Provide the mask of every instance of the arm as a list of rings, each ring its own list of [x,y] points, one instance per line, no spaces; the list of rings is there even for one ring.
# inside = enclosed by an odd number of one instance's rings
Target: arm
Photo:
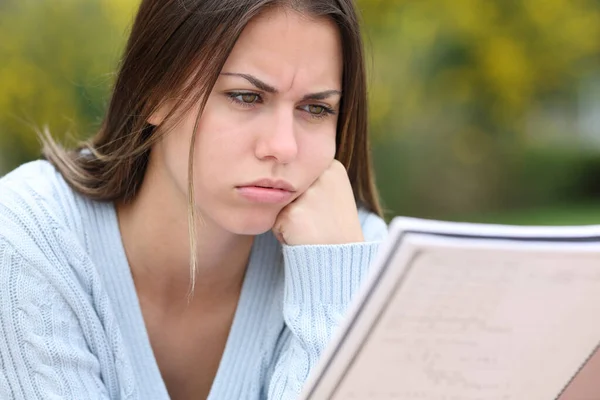
[[[74,304],[66,299],[64,290],[53,285],[36,263],[30,263],[0,237],[0,336],[0,399],[108,399],[109,395],[102,376],[100,364],[96,356],[92,354],[81,324],[74,310]],[[93,328],[89,321],[83,325]],[[73,300],[83,301],[86,299],[78,298]]]
[[[284,246],[285,281],[283,314],[286,327],[274,358],[275,364],[268,389],[268,400],[297,399],[311,370],[316,364],[344,315],[350,302],[366,276],[369,267],[377,252],[380,243],[387,233],[387,228],[383,220],[373,214],[367,214],[362,223],[365,242],[339,245],[318,245]]]

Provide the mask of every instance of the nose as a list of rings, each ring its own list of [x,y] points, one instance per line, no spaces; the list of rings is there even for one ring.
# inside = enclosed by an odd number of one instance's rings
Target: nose
[[[298,151],[298,146],[294,126],[294,114],[293,110],[273,110],[268,117],[263,120],[264,124],[261,128],[261,133],[257,141],[255,149],[256,157],[262,160],[274,160],[281,164],[285,164],[289,163],[296,158]]]

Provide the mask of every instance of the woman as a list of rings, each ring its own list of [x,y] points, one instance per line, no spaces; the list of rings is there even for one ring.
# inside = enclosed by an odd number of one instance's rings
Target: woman
[[[135,20],[103,125],[92,139],[71,152],[62,149],[46,136],[45,159],[25,164],[0,180],[0,361],[0,399],[66,398],[71,399],[295,399],[365,275],[387,228],[380,215],[371,173],[366,133],[366,90],[361,42],[354,7],[350,0],[143,0]]]

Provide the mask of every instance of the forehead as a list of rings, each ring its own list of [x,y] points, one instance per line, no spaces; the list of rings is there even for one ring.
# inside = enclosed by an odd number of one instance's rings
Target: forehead
[[[342,73],[342,55],[340,33],[334,22],[325,17],[315,18],[290,10],[277,8],[267,11],[251,21],[245,28],[233,49],[223,69],[228,72],[240,72],[254,74],[283,90],[308,86],[312,88],[325,86],[329,89],[340,89]]]

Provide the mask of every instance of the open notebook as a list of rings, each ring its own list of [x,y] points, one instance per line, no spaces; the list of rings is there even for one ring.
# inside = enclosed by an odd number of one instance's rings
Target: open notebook
[[[369,278],[351,306],[347,317],[308,380],[301,399],[319,400],[324,399],[479,400],[600,400],[600,337],[600,226],[576,227],[517,227],[439,222],[397,217],[390,225],[390,233],[375,262]]]

